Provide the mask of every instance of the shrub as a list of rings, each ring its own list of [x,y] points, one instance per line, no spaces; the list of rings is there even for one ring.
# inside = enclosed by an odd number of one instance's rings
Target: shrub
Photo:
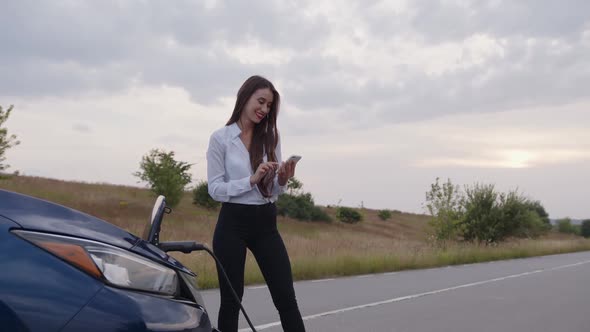
[[[540,201],[535,201],[527,200],[526,204],[529,209],[536,212],[537,214],[541,219],[544,225],[544,229],[547,231],[551,229],[552,227],[549,215]]]
[[[586,219],[588,220],[584,220],[581,225],[580,235],[581,235],[586,238],[590,237],[590,219]]]
[[[277,207],[277,215],[285,216],[304,221],[324,221],[329,222],[331,219],[328,214],[323,211],[320,207],[316,206],[311,193],[296,194],[298,195],[288,194],[284,194],[280,195],[276,203]]]
[[[493,185],[476,184],[472,187],[466,187],[465,191],[466,193],[464,204],[465,211],[461,225],[462,234],[465,240],[470,241],[476,240],[486,242],[495,242],[501,239],[500,230],[501,211],[497,203],[498,195],[495,190]]]
[[[385,221],[386,220],[391,218],[392,216],[392,214],[390,210],[384,209],[386,210],[381,210],[378,212],[378,216],[380,219]]]
[[[356,210],[352,208],[344,207],[338,207],[336,213],[336,217],[341,221],[347,223],[356,223],[362,221],[362,215]]]
[[[214,209],[220,206],[220,202],[216,201],[209,195],[208,188],[208,183],[205,181],[201,181],[193,190],[193,204],[209,209]]]
[[[292,177],[288,179],[287,188],[289,190],[289,194],[292,195],[297,195],[302,188],[303,187],[303,183],[296,178],[294,177]]]
[[[561,219],[557,220],[557,226],[558,232],[568,234],[580,234],[580,230],[574,225],[571,223],[571,219],[566,217]]]
[[[450,180],[440,185],[438,177],[428,193],[426,193],[426,208],[433,217],[430,223],[434,230],[436,239],[440,241],[461,237],[466,241],[497,242],[511,236],[520,237],[536,237],[551,229],[550,223],[547,212],[539,201],[531,201],[516,191],[511,191],[506,194],[496,192],[494,185],[480,184],[465,187],[464,193],[460,192],[459,187],[452,184]]]
[[[443,241],[455,238],[458,231],[458,227],[463,214],[463,197],[458,186],[453,185],[449,178],[446,183],[440,184],[437,177],[435,183],[431,185],[431,190],[426,193],[426,209],[432,217],[429,223],[433,228],[435,236],[438,241]]]
[[[0,173],[10,167],[8,165],[3,163],[5,160],[5,154],[8,149],[21,143],[17,139],[16,135],[9,135],[7,128],[3,127],[3,125],[8,119],[13,109],[12,105],[5,110],[0,106]],[[2,177],[1,173],[0,177]]]
[[[165,195],[167,206],[174,207],[179,203],[183,195],[185,187],[191,182],[191,176],[188,172],[191,166],[190,164],[174,160],[174,151],[167,152],[156,149],[152,149],[147,155],[143,156],[140,166],[140,171],[133,174],[138,177],[143,181],[148,182],[151,190],[157,195]]]
[[[499,207],[501,211],[500,223],[498,226],[498,239],[502,239],[509,236],[524,237],[536,237],[546,232],[552,227],[548,223],[548,216],[540,202],[536,201],[530,201],[515,191],[511,191],[506,195],[500,193]],[[542,210],[542,216],[538,213]]]
[[[571,223],[571,219],[569,218],[564,218],[557,220],[556,224],[558,232],[563,233],[572,233],[573,231],[573,227]]]

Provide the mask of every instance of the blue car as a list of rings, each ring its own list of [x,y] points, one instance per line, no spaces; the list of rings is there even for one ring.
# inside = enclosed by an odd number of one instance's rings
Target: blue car
[[[14,332],[143,331],[181,331],[208,332],[217,331],[212,325],[197,287],[195,274],[165,252],[173,250],[187,252],[194,251],[197,244],[188,242],[159,243],[158,235],[163,216],[169,210],[165,205],[165,198],[160,196],[156,202],[142,238],[134,235],[109,223],[75,210],[42,200],[8,191],[0,190],[0,330]]]

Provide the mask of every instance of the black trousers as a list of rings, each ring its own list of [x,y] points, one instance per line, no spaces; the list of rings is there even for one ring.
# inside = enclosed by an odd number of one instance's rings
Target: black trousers
[[[301,332],[305,330],[294,292],[290,261],[285,247],[276,225],[276,207],[274,203],[262,205],[248,205],[232,203],[223,203],[215,230],[213,241],[213,250],[223,266],[235,291],[241,300],[244,292],[244,272],[247,247],[253,253],[270,291],[273,302],[279,313],[283,330],[287,332]],[[239,308],[218,266],[217,270],[220,286],[221,303],[218,319],[218,329],[223,332],[236,332],[238,328]]]

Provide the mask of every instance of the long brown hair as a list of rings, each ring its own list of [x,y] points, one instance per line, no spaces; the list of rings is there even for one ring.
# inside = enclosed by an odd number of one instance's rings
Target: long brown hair
[[[250,98],[257,90],[268,88],[273,93],[273,101],[271,105],[269,113],[259,123],[255,125],[249,152],[252,171],[255,172],[258,167],[263,161],[263,156],[266,151],[268,161],[277,162],[275,150],[278,143],[279,135],[276,124],[280,102],[280,96],[272,83],[264,77],[258,76],[251,76],[242,85],[238,91],[235,106],[232,114],[226,125],[230,125],[237,122],[240,118],[243,110]],[[263,196],[268,197],[272,196],[272,188],[274,181],[274,172],[268,172],[264,179],[258,183],[258,187]]]

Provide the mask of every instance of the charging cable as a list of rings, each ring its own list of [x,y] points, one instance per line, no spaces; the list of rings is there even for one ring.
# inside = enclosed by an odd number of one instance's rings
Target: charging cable
[[[242,312],[250,327],[252,332],[256,332],[256,330],[250,320],[250,319],[245,310],[226,273],[225,270],[219,260],[215,255],[209,248],[202,244],[195,242],[184,241],[182,242],[163,242],[158,244],[159,248],[166,252],[171,251],[177,251],[185,253],[190,253],[194,251],[205,251],[214,258],[216,262],[218,267],[222,273],[236,301],[239,305]]]

